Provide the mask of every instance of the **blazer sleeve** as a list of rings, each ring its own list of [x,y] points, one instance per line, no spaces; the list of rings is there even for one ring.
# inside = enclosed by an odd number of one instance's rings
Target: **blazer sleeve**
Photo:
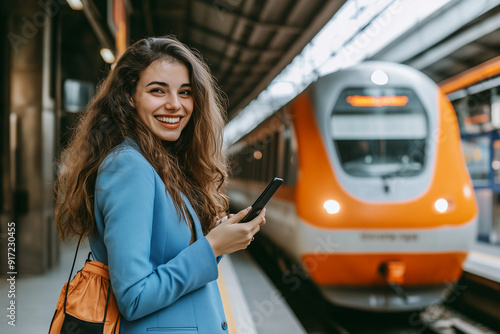
[[[154,268],[150,262],[152,229],[155,189],[155,179],[154,168],[137,152],[124,150],[102,165],[96,182],[96,203],[104,218],[104,242],[106,247],[112,287],[121,313],[128,320],[135,320],[168,306],[184,295],[218,278],[217,261],[212,248],[206,238],[202,237],[166,263]]]

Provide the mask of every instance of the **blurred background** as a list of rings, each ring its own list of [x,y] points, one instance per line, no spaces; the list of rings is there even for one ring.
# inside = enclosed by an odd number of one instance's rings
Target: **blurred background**
[[[143,37],[173,34],[181,41],[201,52],[228,99],[225,147],[231,147],[321,77],[368,60],[388,61],[408,65],[422,72],[443,88],[453,106],[459,127],[464,157],[473,185],[479,210],[476,240],[478,247],[489,247],[488,255],[498,262],[497,251],[500,244],[500,55],[500,0],[185,0],[26,0],[18,1],[0,0],[0,35],[4,36],[0,49],[1,78],[0,83],[0,260],[1,276],[9,273],[7,250],[9,222],[15,222],[15,262],[18,281],[27,279],[36,291],[37,277],[61,277],[50,289],[51,298],[42,316],[44,322],[53,309],[66,272],[68,256],[74,245],[61,245],[54,222],[53,185],[58,172],[56,163],[70,136],[75,123],[94,93],[97,85],[107,74],[125,48]],[[483,70],[479,76],[465,82],[456,79],[479,66]],[[2,303],[8,288],[5,284],[2,288]],[[490,279],[490,269],[482,269]],[[293,164],[293,159],[282,162]],[[65,266],[60,272],[61,260]]]

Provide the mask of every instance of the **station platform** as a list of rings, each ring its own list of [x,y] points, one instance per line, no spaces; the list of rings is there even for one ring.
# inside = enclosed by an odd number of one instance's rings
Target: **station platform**
[[[300,334],[307,333],[303,328],[277,290],[245,250],[224,256],[219,265],[219,277],[218,282],[222,297],[230,334],[264,334],[279,333]],[[42,334],[46,334],[55,310],[56,303],[62,287],[67,280],[74,255],[75,243],[61,244],[61,253],[60,263],[53,269],[43,275],[29,276],[17,276],[16,281],[16,327],[10,326],[6,314],[8,287],[6,279],[2,279],[0,283],[1,309],[5,311],[0,320],[0,333],[5,334]],[[81,268],[89,252],[88,244],[81,244],[75,268]]]
[[[472,248],[471,252],[470,252],[464,265],[464,271],[468,272],[481,277],[500,283],[500,247],[497,245],[492,245],[485,243],[476,243]]]

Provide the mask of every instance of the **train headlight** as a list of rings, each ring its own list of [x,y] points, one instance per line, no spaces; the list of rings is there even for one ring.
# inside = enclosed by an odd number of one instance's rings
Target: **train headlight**
[[[437,200],[436,201],[434,204],[435,209],[439,212],[442,213],[446,212],[448,209],[449,205],[448,201],[442,198],[441,198]]]
[[[324,204],[323,206],[328,213],[331,214],[335,214],[339,212],[340,210],[340,205],[337,201],[333,200],[327,200]]]
[[[389,80],[388,76],[384,71],[380,70],[376,70],[372,73],[371,78],[371,80],[374,84],[379,85],[383,85],[387,84]]]

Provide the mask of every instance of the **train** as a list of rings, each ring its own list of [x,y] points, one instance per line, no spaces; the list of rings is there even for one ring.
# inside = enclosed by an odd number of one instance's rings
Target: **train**
[[[406,65],[386,62],[366,62],[320,77],[292,100],[226,149],[233,169],[226,187],[232,210],[239,210],[252,203],[272,177],[281,177],[286,181],[267,205],[266,222],[260,232],[270,244],[303,270],[328,302],[344,307],[363,310],[384,312],[417,310],[446,300],[462,273],[464,261],[476,237],[478,209],[473,187],[464,160],[457,120],[453,107],[437,85],[423,73]]]

